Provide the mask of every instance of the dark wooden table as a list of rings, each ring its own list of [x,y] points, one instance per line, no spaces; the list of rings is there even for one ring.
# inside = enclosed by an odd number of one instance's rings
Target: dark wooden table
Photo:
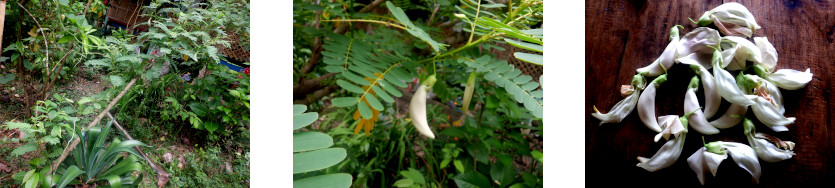
[[[656,133],[644,126],[635,110],[619,124],[606,124],[598,127],[599,121],[591,116],[593,104],[604,113],[622,98],[619,93],[620,85],[629,84],[635,73],[635,69],[648,65],[659,56],[668,43],[668,34],[671,27],[678,24],[686,27],[681,32],[681,36],[697,28],[688,18],[698,19],[704,12],[729,1],[614,1],[586,1],[585,13],[585,65],[586,103],[585,109],[586,129],[585,166],[586,186],[613,185],[620,187],[636,185],[642,187],[702,187],[685,160],[702,146],[701,141],[703,135],[691,129],[681,155],[673,166],[654,172],[649,172],[636,166],[638,156],[651,157],[664,143],[663,139],[657,143],[652,141]],[[794,91],[782,90],[787,117],[797,117],[796,122],[789,126],[789,132],[775,133],[756,120],[757,131],[771,134],[782,139],[797,142],[793,159],[772,163],[761,161],[762,173],[758,187],[833,187],[835,183],[835,127],[831,124],[835,118],[831,110],[834,84],[831,80],[835,66],[835,1],[818,0],[814,1],[758,0],[754,1],[737,1],[749,9],[762,27],[754,36],[765,36],[775,47],[779,55],[778,69],[810,70],[814,75],[813,79],[805,88]],[[676,65],[669,71],[669,81],[658,90],[656,101],[656,115],[683,114],[683,102],[686,85],[694,74],[685,66]],[[706,173],[705,186],[752,185],[751,175],[735,165],[730,157],[720,165],[716,178]],[[724,129],[717,135],[703,136],[708,141],[732,141],[748,144],[740,124],[728,129]],[[730,103],[724,101],[713,120],[725,112]],[[697,93],[701,105],[705,105],[701,90]],[[755,119],[750,109],[747,117]]]

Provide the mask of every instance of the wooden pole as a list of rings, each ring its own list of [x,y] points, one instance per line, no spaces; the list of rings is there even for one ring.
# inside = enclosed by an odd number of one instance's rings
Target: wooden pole
[[[134,146],[134,147],[139,154],[147,160],[149,164],[157,173],[157,186],[159,187],[163,187],[168,182],[170,178],[170,174],[161,168],[148,157],[139,146]],[[107,116],[111,119],[113,120],[114,124],[125,136],[127,138],[130,140],[134,140],[130,135],[116,120],[109,112],[105,111]]]
[[[2,40],[4,24],[5,17],[6,1],[4,0],[2,1],[0,1],[0,52],[2,52]]]

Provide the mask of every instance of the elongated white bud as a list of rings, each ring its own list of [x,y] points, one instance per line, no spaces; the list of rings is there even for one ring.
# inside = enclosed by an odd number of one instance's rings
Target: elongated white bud
[[[684,112],[693,112],[688,118],[693,128],[697,131],[701,133],[706,135],[710,135],[719,133],[719,130],[709,124],[701,110],[699,110],[700,107],[695,92],[698,88],[699,78],[694,76],[691,81],[685,94],[684,107]]]
[[[474,71],[470,73],[467,83],[464,93],[463,100],[463,111],[465,115],[468,111],[475,85],[476,73],[475,71]]]
[[[419,133],[432,139],[436,138],[435,137],[431,130],[430,130],[426,116],[426,95],[428,90],[431,89],[429,86],[434,84],[436,76],[432,75],[424,81],[417,90],[413,96],[410,103],[410,114],[411,120],[413,124],[416,128]]]
[[[640,167],[650,172],[654,172],[656,171],[673,165],[679,157],[683,148],[684,143],[686,136],[686,132],[673,140],[667,141],[651,158],[637,157],[640,163],[639,162],[636,166]]]
[[[658,86],[662,83],[666,81],[666,75],[661,75],[654,80],[648,85],[644,91],[640,96],[637,107],[639,116],[642,121],[647,127],[656,132],[660,132],[662,131],[656,119],[655,108],[655,104],[656,90]]]
[[[731,104],[727,111],[719,118],[710,122],[711,125],[717,128],[724,129],[732,127],[738,124],[742,121],[741,117],[745,115],[747,112],[748,107],[736,104],[731,103]]]
[[[671,41],[670,42],[660,56],[648,66],[640,68],[635,71],[646,76],[657,76],[664,73],[674,65],[675,61],[676,53],[676,49],[679,45],[679,32],[678,27],[683,27],[679,25],[671,27],[670,37]]]
[[[788,131],[787,125],[794,123],[795,119],[794,117],[784,117],[780,112],[779,114],[779,109],[775,108],[773,104],[769,101],[762,97],[757,97],[755,100],[756,104],[751,106],[752,109],[755,115],[762,123],[766,125],[773,130],[779,132]]]
[[[603,113],[599,112],[595,106],[593,106],[594,112],[592,116],[600,120],[600,125],[607,123],[618,123],[622,121],[625,117],[633,111],[636,105],[641,94],[641,89],[645,88],[646,84],[646,81],[644,77],[640,75],[634,75],[631,86],[634,90],[627,97],[617,103],[610,109],[608,113]]]
[[[739,88],[734,77],[727,71],[721,68],[722,59],[721,54],[716,48],[712,59],[713,65],[716,68],[713,68],[713,73],[715,77],[715,81],[717,85],[717,90],[718,94],[727,100],[732,103],[737,104],[744,106],[748,106],[754,104],[754,101],[751,100],[757,97],[754,95],[745,95]]]

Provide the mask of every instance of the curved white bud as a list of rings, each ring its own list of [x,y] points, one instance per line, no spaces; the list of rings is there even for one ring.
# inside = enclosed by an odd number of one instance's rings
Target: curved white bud
[[[663,53],[654,61],[650,65],[637,69],[636,71],[646,76],[657,76],[666,72],[665,69],[669,69],[673,66],[675,62],[676,49],[679,41],[677,36],[673,41],[671,41],[665,49]]]
[[[609,112],[604,114],[599,112],[595,106],[594,108],[595,112],[590,114],[601,121],[599,125],[603,125],[605,123],[618,123],[622,121],[635,107],[638,102],[639,97],[641,93],[640,90],[635,90],[634,92],[614,105]]]
[[[752,148],[747,145],[739,143],[733,142],[723,142],[723,146],[728,152],[735,163],[742,168],[747,171],[751,174],[756,183],[759,183],[759,179],[761,175],[761,167],[758,160],[757,156]]]
[[[744,36],[749,37],[753,35],[756,30],[761,28],[756,22],[756,20],[747,8],[738,3],[732,2],[723,4],[707,12],[700,18],[699,23],[700,25],[704,26],[711,22],[724,33],[722,34],[733,36]]]
[[[731,103],[727,111],[719,118],[710,122],[711,125],[717,128],[724,129],[732,127],[738,124],[742,121],[742,116],[746,115],[748,107],[740,105]]]
[[[758,157],[763,160],[769,162],[776,162],[792,158],[796,154],[789,149],[793,149],[794,143],[792,142],[784,142],[776,138],[772,138],[780,144],[787,145],[786,149],[782,149],[777,147],[774,143],[770,142],[769,135],[761,133],[757,133],[756,135],[747,135],[749,141],[752,147],[755,151]]]
[[[639,162],[636,166],[640,167],[650,172],[653,172],[673,165],[679,157],[684,144],[684,141],[686,137],[686,132],[678,137],[665,143],[651,158],[637,157],[640,163]]]
[[[703,134],[708,135],[716,134],[720,132],[719,130],[712,126],[710,124],[706,119],[700,108],[696,95],[694,91],[698,88],[698,78],[694,77],[691,82],[685,94],[684,105],[684,113],[694,112],[688,116],[689,124],[693,128],[697,131]]]
[[[423,135],[433,139],[435,138],[433,134],[428,125],[428,122],[426,116],[426,94],[428,89],[431,89],[426,87],[428,86],[422,84],[417,90],[413,96],[410,103],[410,115],[412,123],[416,127],[417,131]]]
[[[773,130],[778,132],[787,131],[789,130],[784,126],[794,123],[795,119],[794,117],[784,117],[780,112],[779,114],[779,109],[775,108],[773,104],[765,98],[761,97],[757,97],[754,101],[756,101],[756,104],[751,106],[752,109],[755,115],[762,123],[766,125]]]
[[[655,82],[651,82],[646,88],[642,94],[641,92],[637,106],[638,108],[638,113],[640,118],[645,125],[650,129],[656,132],[661,132],[661,129],[658,124],[656,120],[655,107],[655,102],[656,92],[657,86]]]
[[[734,77],[727,71],[721,68],[717,68],[713,68],[713,73],[715,77],[715,82],[717,85],[717,91],[721,96],[727,100],[732,103],[737,104],[744,106],[748,106],[754,104],[754,101],[751,100],[758,96],[752,95],[745,95],[739,88]],[[714,66],[719,67],[719,61],[714,61]]]

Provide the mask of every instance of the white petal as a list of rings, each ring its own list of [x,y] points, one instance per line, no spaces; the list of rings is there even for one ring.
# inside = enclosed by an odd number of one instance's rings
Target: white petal
[[[637,106],[638,108],[638,113],[640,118],[645,125],[652,130],[656,132],[661,132],[661,129],[658,124],[655,118],[655,105],[656,87],[656,83],[652,82],[646,88],[642,94],[641,92]]]
[[[733,117],[733,115],[740,116],[744,116],[747,112],[747,107],[740,105],[731,103],[731,104],[727,111],[719,118],[715,120],[710,122],[711,125],[717,128],[724,129],[732,127],[738,124],[742,121],[742,118],[738,117]]]
[[[793,151],[785,150],[777,148],[774,144],[765,139],[759,138],[753,138],[754,143],[751,144],[754,146],[758,157],[763,160],[769,162],[777,162],[783,160],[789,159],[795,154]]]
[[[795,119],[794,117],[785,118],[779,111],[779,109],[775,108],[771,103],[764,98],[760,97],[755,98],[756,104],[751,106],[752,109],[756,117],[764,124],[768,126],[775,131],[779,132],[789,130],[784,126],[794,123]]]
[[[704,167],[706,167],[705,161],[703,153],[704,153],[705,147],[702,147],[694,153],[689,157],[687,159],[688,164],[692,170],[696,173],[697,177],[702,185],[704,185],[704,174],[705,170],[708,170]]]
[[[737,104],[744,106],[749,106],[755,103],[751,100],[757,96],[753,95],[746,95],[741,91],[737,85],[735,78],[727,71],[723,69],[719,68],[714,68],[713,71],[715,79],[717,86],[717,91],[721,96],[727,100],[732,103]],[[714,62],[714,66],[718,66],[718,62]]]
[[[740,33],[747,37],[751,36],[755,30],[760,29],[760,27],[757,23],[753,15],[742,5],[738,3],[732,2],[723,4],[711,10],[712,16],[721,21],[725,27],[732,27],[731,24],[736,25],[743,27],[747,30],[750,30],[750,32],[745,32],[737,30],[735,33]],[[724,33],[727,35],[730,35],[734,33]],[[720,23],[713,23],[717,25]]]
[[[721,97],[716,90],[715,79],[711,73],[706,69],[702,66],[695,65],[698,69],[697,74],[701,75],[700,76],[705,98],[705,105],[703,111],[706,119],[709,119],[715,115],[721,103]]]
[[[636,166],[640,167],[650,172],[654,172],[656,171],[673,165],[679,157],[684,144],[684,141],[686,137],[686,133],[685,133],[675,139],[668,141],[650,158],[638,157],[639,162]]]
[[[733,54],[732,62],[724,61],[722,67],[727,67],[728,70],[740,70],[744,69],[747,61],[751,61],[757,63],[762,62],[762,56],[759,48],[747,39],[741,37],[731,36],[727,36],[722,38],[722,43],[730,43],[736,46],[736,50]],[[725,55],[723,52],[723,58]]]
[[[773,72],[777,64],[778,56],[776,50],[772,44],[768,41],[766,37],[753,37],[754,41],[759,49],[762,55],[762,60],[759,64],[765,68],[769,72]]]
[[[761,167],[757,158],[757,156],[752,148],[744,144],[733,142],[723,142],[723,144],[730,155],[736,164],[751,174],[755,182],[759,183],[759,178],[761,174]]]
[[[805,72],[798,71],[790,69],[782,69],[778,70],[772,74],[765,75],[765,78],[781,88],[789,90],[796,90],[805,87],[812,79],[813,75],[807,67]]]
[[[684,109],[684,113],[688,113],[696,111],[688,117],[690,127],[694,128],[697,131],[701,133],[706,135],[710,135],[719,133],[719,130],[712,126],[710,124],[706,119],[703,113],[698,109],[699,107],[698,100],[696,96],[693,88],[688,88],[685,94]]]
[[[780,91],[775,84],[773,84],[767,81],[762,82],[767,85],[766,86],[766,87],[769,92],[772,101],[776,106],[774,107],[778,108],[780,114],[784,114],[785,112],[785,107],[783,104],[783,99],[782,95]]]
[[[663,52],[660,57],[659,57],[649,65],[645,67],[640,68],[636,70],[638,73],[642,73],[646,76],[657,76],[666,72],[663,70],[665,69],[669,70],[674,64],[675,60],[676,48],[678,45],[679,40],[676,39],[670,42]],[[659,61],[662,65],[663,63],[663,68],[659,65]]]
[[[711,152],[704,151],[703,153],[705,162],[706,165],[714,177],[715,177],[718,170],[718,168],[722,161],[726,159],[729,156],[726,154],[722,155],[713,153]]]
[[[688,33],[683,37],[680,40],[676,49],[676,57],[690,59],[693,61],[698,62],[708,69],[713,66],[709,63],[713,53],[713,49],[708,46],[716,46],[721,42],[721,37],[716,30],[705,27],[699,27]]]
[[[600,125],[607,123],[619,123],[627,116],[632,112],[636,105],[638,101],[640,94],[640,90],[635,90],[634,92],[614,105],[609,112],[604,114],[599,112],[592,113],[592,116],[600,120]]]
[[[685,130],[680,120],[678,115],[667,115],[658,117],[658,121],[660,128],[661,126],[662,131],[655,136],[654,141],[658,142],[662,136],[664,138],[668,141],[671,134],[677,137]]]

